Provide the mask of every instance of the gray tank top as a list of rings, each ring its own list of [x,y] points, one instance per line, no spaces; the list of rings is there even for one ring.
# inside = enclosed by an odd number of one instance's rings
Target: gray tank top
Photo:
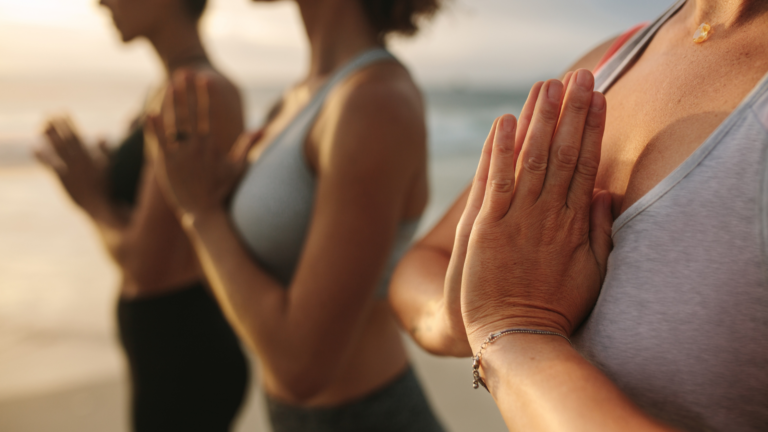
[[[385,49],[374,49],[358,56],[335,73],[260,156],[248,169],[243,179],[235,191],[230,209],[233,225],[253,257],[269,272],[286,287],[290,285],[300,259],[311,221],[315,194],[316,180],[305,156],[304,147],[307,137],[330,92],[340,83],[357,71],[376,62],[397,60]],[[380,280],[376,297],[386,297],[390,277],[399,259],[407,250],[418,225],[418,219],[401,223],[385,271]]]
[[[740,105],[686,161],[618,218],[613,225],[614,249],[609,259],[606,279],[594,310],[573,339],[578,350],[612,379],[624,393],[651,415],[671,425],[689,431],[768,431],[768,178],[768,74]],[[659,19],[634,36],[596,76],[597,89],[605,92],[637,57],[663,23],[686,2],[680,1]]]

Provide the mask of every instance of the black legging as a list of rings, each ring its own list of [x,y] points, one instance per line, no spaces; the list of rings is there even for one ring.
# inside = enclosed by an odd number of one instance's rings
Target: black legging
[[[132,300],[121,300],[118,305],[118,317],[121,342],[129,362],[132,388],[132,418],[134,430],[138,432],[156,432],[191,431],[219,432],[229,431],[242,403],[248,386],[249,372],[248,363],[237,338],[214,300],[201,283],[162,296]]]

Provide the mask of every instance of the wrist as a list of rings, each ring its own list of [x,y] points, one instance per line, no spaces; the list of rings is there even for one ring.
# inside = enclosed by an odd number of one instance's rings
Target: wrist
[[[454,316],[445,302],[441,300],[438,306],[439,314],[439,326],[442,331],[440,332],[443,340],[442,344],[445,348],[443,351],[445,355],[464,358],[472,356],[472,351],[467,338],[467,334],[463,322],[452,318]]]
[[[478,372],[489,392],[493,394],[499,387],[500,382],[508,383],[512,379],[519,381],[543,372],[551,371],[555,362],[575,353],[569,341],[565,338],[550,334],[510,333],[485,346],[478,364]]]
[[[205,230],[208,226],[228,220],[228,215],[223,207],[213,207],[192,212],[183,212],[180,218],[181,224],[184,230],[188,233],[199,232]]]
[[[467,331],[468,340],[472,349],[473,353],[477,353],[485,340],[492,334],[509,329],[528,329],[532,330],[557,333],[567,338],[571,335],[569,323],[560,315],[549,311],[535,310],[528,310],[517,312],[512,311],[504,318],[493,318],[489,316],[474,320],[468,320],[465,314],[464,319]]]

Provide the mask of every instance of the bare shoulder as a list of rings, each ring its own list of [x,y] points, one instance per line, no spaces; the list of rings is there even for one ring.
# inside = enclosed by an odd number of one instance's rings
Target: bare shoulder
[[[372,65],[356,73],[337,87],[329,96],[316,125],[317,163],[321,172],[325,168],[336,167],[334,172],[360,178],[388,178],[392,177],[411,178],[426,166],[426,130],[422,95],[406,69],[398,63],[387,62]]]
[[[233,109],[242,110],[241,94],[239,88],[227,77],[218,71],[212,68],[202,68],[196,71],[197,76],[206,78],[209,84],[208,86],[211,98],[211,102],[230,106]]]
[[[593,71],[601,60],[602,59],[619,36],[617,36],[603,42],[591,50],[572,65],[568,70],[570,71],[574,71],[578,69],[587,69]]]
[[[343,83],[329,96],[328,107],[337,117],[338,127],[353,134],[364,129],[372,131],[376,130],[382,138],[389,140],[388,145],[396,146],[401,144],[411,146],[425,142],[426,138],[424,115],[424,104],[421,92],[404,66],[395,62],[387,62],[373,65],[358,72]]]

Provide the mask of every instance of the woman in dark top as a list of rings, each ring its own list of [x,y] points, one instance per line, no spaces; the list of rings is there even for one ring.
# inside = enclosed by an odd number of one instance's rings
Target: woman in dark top
[[[159,111],[165,92],[161,88],[147,105],[120,146],[110,153],[102,143],[100,151],[92,152],[82,144],[70,121],[64,118],[50,119],[44,132],[50,145],[38,153],[38,159],[55,170],[68,194],[93,220],[107,248],[122,274],[119,304],[117,310],[120,338],[130,366],[133,426],[136,431],[227,431],[242,404],[248,381],[248,362],[235,335],[208,290],[195,255],[175,216],[158,187],[152,154],[152,136],[143,134],[145,116]],[[210,119],[221,143],[232,144],[243,129],[242,106],[237,88],[212,67],[199,39],[198,22],[205,7],[206,0],[102,0],[101,4],[109,8],[124,42],[143,37],[151,42],[170,77],[179,68],[191,69],[217,83],[221,91],[211,96],[210,104],[218,114]]]

